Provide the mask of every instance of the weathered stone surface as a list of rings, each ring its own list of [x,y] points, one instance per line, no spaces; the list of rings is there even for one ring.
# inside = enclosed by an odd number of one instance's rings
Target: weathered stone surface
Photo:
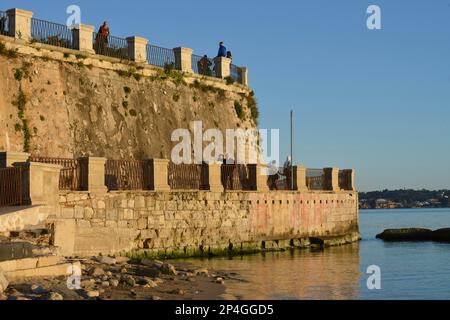
[[[388,229],[377,235],[376,238],[381,239],[385,241],[426,241],[431,240],[432,236],[432,230],[419,228],[405,228],[403,229]]]
[[[2,294],[7,288],[9,284],[9,282],[8,281],[3,273],[2,269],[0,267],[0,294]]]
[[[91,269],[89,273],[91,276],[96,277],[103,276],[105,273],[104,269],[103,269],[99,267],[95,267]]]
[[[98,261],[101,263],[109,265],[115,265],[117,261],[116,259],[111,257],[105,256],[100,256],[102,257],[98,257]]]
[[[47,299],[49,300],[60,301],[64,300],[63,296],[60,294],[55,292],[51,292],[48,297]]]
[[[164,263],[161,267],[161,273],[168,275],[172,275],[176,276],[177,274],[177,272],[175,268],[172,264],[166,263]]]

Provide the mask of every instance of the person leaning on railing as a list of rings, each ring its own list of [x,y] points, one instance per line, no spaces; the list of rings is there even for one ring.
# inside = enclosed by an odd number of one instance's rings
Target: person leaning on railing
[[[105,47],[108,43],[108,39],[110,35],[110,30],[106,20],[103,24],[104,25],[100,26],[100,27],[96,37],[96,41],[99,52],[100,53],[104,54],[105,52]]]
[[[285,185],[286,190],[290,190],[292,187],[292,167],[291,156],[288,156],[283,166],[283,174],[286,178],[286,187]]]
[[[211,76],[211,68],[210,68],[212,64],[210,60],[211,59],[208,59],[207,55],[204,55],[198,62],[199,75],[200,74],[208,76]]]

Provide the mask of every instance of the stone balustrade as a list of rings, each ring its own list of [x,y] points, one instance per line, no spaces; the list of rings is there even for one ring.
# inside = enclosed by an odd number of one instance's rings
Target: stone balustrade
[[[38,28],[47,28],[44,33],[48,39],[37,39],[33,37],[33,12],[16,8],[14,8],[6,11],[9,21],[8,35],[17,39],[41,42],[55,46],[60,46],[91,54],[96,54],[94,43],[97,41],[94,36],[95,29],[94,26],[82,24],[77,25],[72,28],[62,25],[52,23],[45,21],[39,21],[46,25]],[[104,55],[122,59],[126,57],[130,60],[139,63],[144,63],[152,64],[153,60],[158,61],[160,57],[152,57],[149,49],[148,40],[141,37],[133,36],[123,39],[112,37],[114,41],[119,40],[124,40],[119,43],[124,43],[123,48],[116,44],[109,50],[105,50],[108,44],[100,45],[101,49],[98,54]],[[231,69],[231,60],[223,57],[218,57],[213,60],[215,64],[213,77],[223,79],[230,77],[235,78],[234,81],[248,87],[248,68],[233,66],[238,70],[237,74],[232,74]],[[192,65],[193,57],[193,50],[189,48],[179,47],[167,51],[171,51],[172,58],[168,56],[164,58],[166,64],[172,63],[175,69],[188,73],[195,73]],[[61,30],[65,30],[65,38],[60,40]],[[67,36],[70,32],[72,37]],[[162,67],[158,62],[157,66]]]

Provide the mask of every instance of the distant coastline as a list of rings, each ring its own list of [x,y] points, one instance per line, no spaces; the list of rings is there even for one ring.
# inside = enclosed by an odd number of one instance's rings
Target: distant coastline
[[[361,192],[359,195],[359,209],[402,209],[425,208],[446,208],[450,207],[450,190],[445,189],[443,190],[426,190],[424,189],[420,190],[403,189],[399,190],[389,190],[366,192]]]

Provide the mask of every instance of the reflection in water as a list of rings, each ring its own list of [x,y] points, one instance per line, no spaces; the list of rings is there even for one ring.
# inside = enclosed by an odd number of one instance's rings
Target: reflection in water
[[[236,257],[231,259],[187,260],[193,264],[212,269],[229,273],[236,273],[236,277],[243,280],[226,280],[226,293],[239,299],[358,299],[360,275],[359,266],[359,245],[355,244],[346,246],[329,248],[323,251],[301,250],[296,250],[285,252],[278,252]]]

